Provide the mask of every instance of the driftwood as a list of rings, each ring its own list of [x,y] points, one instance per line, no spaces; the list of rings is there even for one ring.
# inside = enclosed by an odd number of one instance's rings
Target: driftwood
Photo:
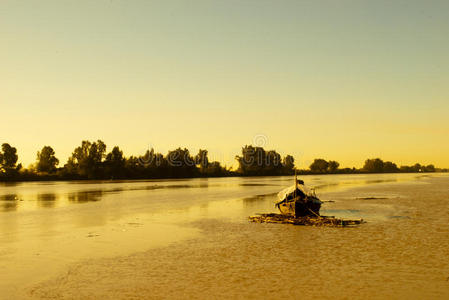
[[[258,223],[275,223],[288,224],[299,225],[318,226],[341,227],[358,225],[364,223],[363,219],[342,219],[336,218],[332,216],[317,216],[297,217],[280,214],[271,213],[269,214],[258,214],[257,216],[253,216],[249,217],[250,221]]]

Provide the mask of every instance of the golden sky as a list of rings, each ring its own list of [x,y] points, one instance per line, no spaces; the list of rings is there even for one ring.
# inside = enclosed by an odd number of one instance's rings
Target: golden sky
[[[379,157],[402,164],[423,163],[449,168],[449,55],[449,1],[264,1],[4,1],[0,1],[0,143],[7,142],[18,148],[20,161],[27,165],[34,162],[37,151],[45,145],[53,146],[62,164],[83,139],[103,139],[109,148],[118,144],[127,155],[142,154],[150,146],[163,153],[178,146],[188,147],[194,152],[201,148],[209,149],[211,157],[231,166],[242,145],[253,143],[255,135],[266,136],[266,148],[294,155],[300,168],[305,168],[316,157],[337,160],[343,166],[360,167],[366,158]]]

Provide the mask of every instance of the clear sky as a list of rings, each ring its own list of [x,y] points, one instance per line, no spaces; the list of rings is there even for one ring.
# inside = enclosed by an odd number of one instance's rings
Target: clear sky
[[[242,146],[253,143],[253,136],[267,136],[266,148],[294,155],[302,169],[314,158],[333,159],[348,167],[361,166],[366,158],[379,157],[402,164],[433,163],[441,167],[449,167],[449,1],[346,1],[267,1],[263,0],[245,1],[80,1],[12,1],[0,0],[0,143],[7,142],[18,148],[20,161],[27,165],[35,161],[36,151],[50,144],[63,164],[82,139],[102,139],[108,146],[119,145],[127,155],[142,154],[150,146],[163,153],[178,146],[188,147],[194,152],[199,148],[209,149],[211,157],[230,165]]]

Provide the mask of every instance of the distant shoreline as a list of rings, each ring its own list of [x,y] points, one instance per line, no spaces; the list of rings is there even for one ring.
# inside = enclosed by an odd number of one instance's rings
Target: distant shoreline
[[[98,179],[76,178],[62,178],[57,176],[51,177],[43,177],[30,179],[8,180],[0,179],[0,183],[10,183],[33,182],[80,182],[86,182],[90,181],[95,182],[112,182],[135,181],[167,180],[201,179],[224,178],[244,178],[255,177],[253,178],[262,177],[283,177],[292,176],[295,174],[259,175],[253,175],[231,174],[232,175],[214,176],[203,176],[181,177],[166,177],[144,178],[136,178]],[[445,171],[431,172],[377,172],[379,173],[371,172],[339,173],[313,173],[306,171],[304,172],[298,172],[297,175],[300,176],[317,176],[340,175],[371,175],[379,174],[377,175],[388,174],[449,174],[449,172]]]
[[[363,168],[341,168],[340,163],[334,160],[316,159],[310,164],[309,169],[299,169],[295,164],[295,158],[288,154],[282,157],[276,150],[266,150],[262,147],[249,145],[242,146],[240,155],[234,156],[239,165],[236,170],[221,165],[220,161],[210,161],[207,150],[201,148],[195,156],[186,148],[179,147],[170,151],[165,155],[156,152],[152,149],[147,150],[144,155],[126,157],[118,146],[114,146],[110,152],[106,152],[107,146],[103,141],[99,140],[94,142],[82,141],[80,146],[74,149],[72,155],[62,167],[58,167],[60,162],[52,146],[45,146],[37,152],[36,163],[25,168],[18,161],[17,149],[7,143],[1,144],[0,157],[0,182],[56,181],[87,180],[130,180],[200,178],[233,177],[266,176],[287,176],[296,174],[301,175],[352,174],[416,173],[448,172],[448,169],[436,168],[433,164],[423,165],[419,163],[409,166],[399,166],[393,162],[376,158],[366,159]]]

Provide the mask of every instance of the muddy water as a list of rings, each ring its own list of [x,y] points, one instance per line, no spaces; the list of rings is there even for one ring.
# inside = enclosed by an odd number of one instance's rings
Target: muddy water
[[[247,216],[260,212],[274,211],[273,204],[276,192],[292,183],[291,178],[283,177],[203,179],[160,181],[27,183],[0,186],[0,298],[136,299],[141,298],[246,298],[391,298],[444,299],[449,297],[449,176],[437,174],[433,175],[402,174],[391,175],[304,176],[305,183],[314,187],[323,201],[322,214],[366,219],[368,223],[356,228],[320,228],[248,223]]]

